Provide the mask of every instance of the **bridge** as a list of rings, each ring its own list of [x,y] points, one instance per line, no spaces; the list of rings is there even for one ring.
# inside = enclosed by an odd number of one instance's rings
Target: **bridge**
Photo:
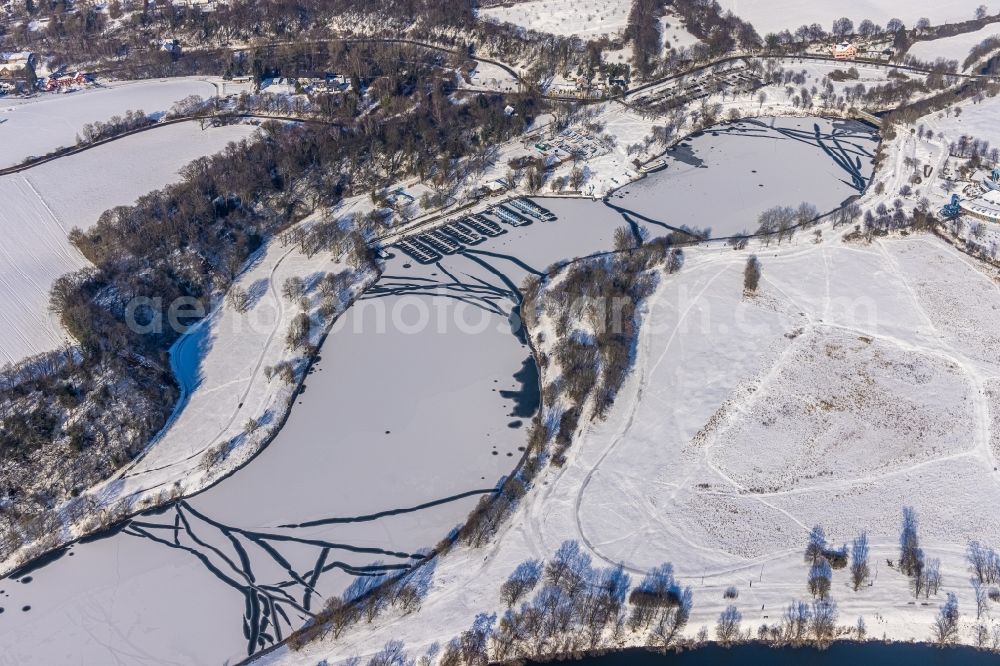
[[[881,127],[882,120],[879,117],[867,111],[858,109],[853,111],[854,115],[859,119],[871,123],[877,127]]]

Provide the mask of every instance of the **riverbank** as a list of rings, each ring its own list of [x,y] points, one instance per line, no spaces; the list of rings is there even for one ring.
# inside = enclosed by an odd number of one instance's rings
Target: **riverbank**
[[[892,666],[908,664],[938,664],[950,666],[983,666],[996,663],[996,652],[965,646],[941,647],[927,643],[838,640],[824,649],[767,644],[755,641],[725,647],[715,643],[687,646],[676,651],[664,652],[640,648],[605,651],[601,650],[559,655],[547,660],[530,660],[507,663],[538,665],[560,663],[570,660],[583,666],[712,666],[736,663],[748,665],[798,666],[805,663],[817,666],[837,666],[847,663],[877,663]]]

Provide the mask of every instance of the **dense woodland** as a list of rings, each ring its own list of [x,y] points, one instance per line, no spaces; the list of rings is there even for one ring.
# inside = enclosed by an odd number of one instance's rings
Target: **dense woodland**
[[[90,5],[30,0],[13,4],[14,11],[0,27],[0,50],[33,50],[60,64],[127,78],[189,74],[260,75],[262,60],[283,60],[266,65],[289,76],[322,68],[331,39],[366,37],[402,37],[444,45],[461,53],[486,55],[521,64],[529,69],[528,81],[540,82],[560,71],[591,75],[602,68],[601,51],[631,42],[635,54],[633,66],[642,77],[693,60],[701,60],[739,48],[758,48],[762,40],[749,24],[722,10],[715,0],[639,0],[633,4],[626,33],[620,38],[589,41],[540,33],[512,25],[477,21],[471,3],[452,0],[446,2],[382,0],[360,6],[352,0],[336,0],[332,2],[276,0],[264,3],[239,0],[218,5],[213,11],[167,2],[111,1],[106,13]],[[688,29],[703,41],[688,52],[671,49],[664,59],[658,18],[669,8],[683,19]],[[273,51],[285,48],[301,51],[292,62]],[[161,49],[162,42],[177,39],[182,48]],[[29,21],[41,22],[42,30],[28,30]]]
[[[14,13],[6,22],[5,46],[16,45],[58,55],[69,63],[120,59],[149,50],[152,40],[183,38],[204,46],[272,40],[304,41],[311,36],[328,36],[326,26],[335,19],[366,14],[380,16],[389,24],[402,28],[416,19],[428,25],[459,27],[470,24],[474,20],[470,3],[453,0],[376,0],[361,7],[353,0],[269,0],[265,2],[238,0],[218,4],[211,11],[165,1],[111,0],[106,13],[93,4],[64,1],[27,0],[13,5]],[[30,31],[24,19],[46,22],[43,30]],[[163,57],[168,59],[178,54],[163,51]]]

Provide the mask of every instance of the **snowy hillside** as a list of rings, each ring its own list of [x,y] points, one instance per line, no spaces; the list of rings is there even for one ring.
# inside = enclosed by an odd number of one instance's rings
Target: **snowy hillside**
[[[712,626],[727,603],[736,605],[748,630],[780,616],[788,602],[809,597],[802,555],[812,525],[823,525],[833,544],[847,543],[861,531],[869,532],[875,578],[855,593],[846,573],[834,573],[832,595],[845,625],[862,616],[873,633],[899,639],[927,640],[940,597],[914,606],[908,578],[883,565],[897,556],[901,507],[916,507],[926,556],[940,559],[945,591],[955,592],[963,608],[973,607],[964,554],[967,538],[1000,544],[1000,531],[982,508],[1000,501],[995,469],[997,456],[986,389],[1000,377],[1000,366],[987,349],[1000,343],[995,334],[982,335],[981,313],[1000,311],[1000,294],[994,278],[934,238],[880,241],[868,247],[849,244],[825,226],[820,244],[805,238],[786,246],[754,247],[764,262],[762,287],[752,298],[743,294],[743,268],[748,253],[721,248],[692,251],[682,272],[665,281],[648,303],[637,351],[636,366],[606,422],[585,430],[571,446],[566,467],[546,470],[503,531],[484,550],[459,549],[439,560],[433,589],[416,617],[389,615],[372,625],[361,624],[340,640],[274,654],[261,662],[308,664],[371,655],[392,638],[401,639],[413,657],[467,629],[479,611],[503,613],[498,586],[524,559],[549,557],[566,540],[577,540],[598,566],[622,564],[634,580],[661,563],[669,561],[682,584],[693,586],[693,611],[687,634]],[[540,340],[544,350],[560,342],[549,334]],[[738,599],[724,599],[723,590],[736,587]],[[643,638],[626,632],[626,645]]]
[[[528,2],[521,2],[508,6],[498,6],[480,10],[479,14],[481,18],[503,22],[507,22],[533,30],[568,36],[578,36],[582,39],[593,39],[603,36],[613,36],[618,34],[625,28],[631,4],[624,0],[532,0]]]
[[[990,24],[979,30],[950,37],[934,40],[916,42],[906,53],[925,62],[932,62],[939,58],[958,61],[960,67],[973,47],[977,45],[985,39],[993,36],[1000,35],[1000,24]]]
[[[912,0],[908,2],[897,0],[851,0],[834,3],[809,3],[798,0],[719,0],[724,10],[730,10],[743,19],[751,22],[761,35],[786,29],[793,31],[800,25],[818,23],[828,31],[835,19],[846,16],[857,24],[866,18],[884,27],[891,18],[899,18],[909,27],[925,16],[935,25],[972,19],[977,8],[984,3],[979,0]],[[990,13],[995,13],[999,7],[986,2]]]

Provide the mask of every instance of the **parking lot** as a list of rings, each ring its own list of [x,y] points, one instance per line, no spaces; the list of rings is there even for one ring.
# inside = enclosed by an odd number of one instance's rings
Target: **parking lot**
[[[485,211],[471,214],[450,221],[435,229],[398,241],[394,246],[421,264],[435,263],[444,256],[461,252],[465,247],[479,244],[491,237],[499,236],[507,232],[503,224],[513,227],[525,226],[531,224],[533,219],[546,222],[555,220],[557,216],[528,199],[514,199],[501,204],[489,207]]]
[[[668,82],[662,86],[647,90],[629,101],[633,106],[654,111],[662,111],[682,106],[693,101],[705,98],[711,95],[725,92],[734,95],[751,93],[765,85],[764,81],[756,74],[741,66],[717,72],[706,72],[697,77],[685,77]]]

